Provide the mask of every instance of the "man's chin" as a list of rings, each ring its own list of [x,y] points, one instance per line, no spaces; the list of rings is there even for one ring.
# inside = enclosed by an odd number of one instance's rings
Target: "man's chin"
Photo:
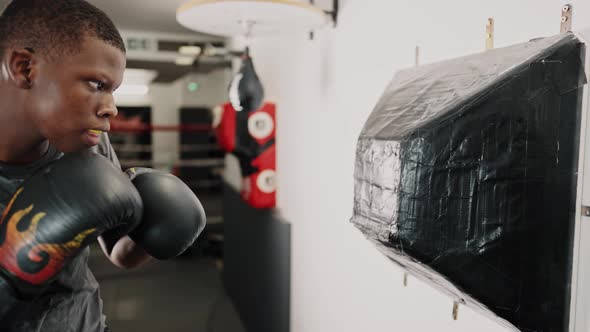
[[[54,146],[58,151],[65,153],[74,153],[83,151],[88,149],[99,144],[100,142],[100,136],[84,133],[81,137],[77,137],[64,142],[64,140],[56,141],[49,140],[50,144]]]

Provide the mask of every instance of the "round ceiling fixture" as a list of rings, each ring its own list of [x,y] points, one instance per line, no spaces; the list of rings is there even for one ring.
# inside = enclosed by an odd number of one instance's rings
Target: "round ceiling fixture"
[[[308,31],[319,28],[330,22],[330,18],[322,9],[302,1],[292,0],[193,0],[182,5],[178,8],[176,17],[178,22],[189,29],[215,35],[227,36],[250,35],[254,36],[275,34],[280,33]]]

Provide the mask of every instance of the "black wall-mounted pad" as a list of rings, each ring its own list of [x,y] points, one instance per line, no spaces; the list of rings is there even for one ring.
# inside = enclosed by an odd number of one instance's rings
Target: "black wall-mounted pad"
[[[585,55],[584,44],[569,33],[470,56],[407,70],[396,75],[367,121],[358,141],[355,174],[355,202],[352,222],[390,258],[410,271],[469,304],[523,331],[559,332],[568,330],[568,325],[580,124],[583,90],[586,80],[583,66]]]

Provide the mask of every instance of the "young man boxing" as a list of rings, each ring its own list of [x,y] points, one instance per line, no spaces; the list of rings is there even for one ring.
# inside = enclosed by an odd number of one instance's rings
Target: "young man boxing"
[[[192,192],[176,178],[170,175],[143,169],[133,170],[123,173],[108,140],[109,119],[117,114],[113,93],[121,83],[126,64],[124,43],[113,22],[101,11],[83,0],[13,0],[0,16],[0,209],[3,213],[0,222],[0,331],[107,331],[98,284],[87,265],[90,242],[97,240],[111,263],[123,268],[135,267],[154,257],[163,259],[175,256],[188,247],[203,229],[205,216],[200,204]]]

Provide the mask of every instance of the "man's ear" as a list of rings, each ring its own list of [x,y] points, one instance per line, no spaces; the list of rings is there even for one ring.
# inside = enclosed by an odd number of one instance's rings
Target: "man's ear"
[[[8,61],[8,66],[9,74],[14,83],[20,88],[25,89],[30,89],[33,85],[33,78],[35,74],[36,61],[33,49],[27,48],[23,48],[25,49],[11,50],[9,55],[6,61]]]

